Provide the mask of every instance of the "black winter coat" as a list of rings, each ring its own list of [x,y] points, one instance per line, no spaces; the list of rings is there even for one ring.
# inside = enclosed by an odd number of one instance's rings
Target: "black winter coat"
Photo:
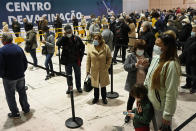
[[[145,40],[146,44],[146,47],[145,51],[148,55],[151,59],[152,58],[153,46],[154,48],[155,41],[155,37],[153,33],[149,30],[147,32],[143,32],[141,33],[141,37],[140,38],[144,40]]]
[[[12,25],[13,32],[20,32],[21,25],[17,22],[13,22]]]
[[[196,65],[196,37],[192,37],[188,39],[184,46],[184,50],[182,54],[181,54],[179,58],[180,58],[181,63],[186,65],[193,66],[195,67]]]
[[[77,63],[77,64],[81,64],[83,56],[84,56],[85,46],[80,38],[80,37],[73,35],[69,40],[69,38],[64,36],[60,38],[57,42],[57,46],[60,48],[62,47],[63,50],[62,51],[60,63],[64,65]],[[79,60],[80,58],[80,63],[78,63],[78,58]],[[71,42],[70,40],[71,38]]]
[[[129,41],[128,34],[130,31],[130,29],[128,25],[124,22],[119,22],[117,23],[115,28],[117,28],[114,30],[118,30],[119,29],[116,29],[120,27],[121,29],[120,34],[120,38],[115,37],[118,41],[119,39],[122,41],[125,41],[123,42],[128,44]],[[115,35],[117,35],[116,32]]]
[[[187,41],[187,40],[191,35],[192,29],[192,25],[190,24],[185,24],[187,25],[183,26],[181,32],[179,34],[179,41],[183,42]]]

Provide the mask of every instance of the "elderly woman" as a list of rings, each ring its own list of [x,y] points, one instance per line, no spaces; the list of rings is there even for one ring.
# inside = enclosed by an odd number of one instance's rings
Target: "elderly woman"
[[[87,75],[91,74],[91,84],[93,88],[94,86],[94,98],[92,102],[94,104],[98,102],[99,100],[99,84],[101,88],[101,93],[102,99],[104,104],[107,104],[106,93],[106,86],[110,84],[108,70],[111,64],[112,59],[111,52],[108,46],[109,45],[106,45],[100,33],[96,33],[93,37],[93,44],[89,44],[88,48],[87,61],[86,69]]]
[[[151,27],[152,27],[150,23],[151,22],[145,21],[144,21],[140,30],[140,38],[144,40],[145,40],[146,44],[146,50],[145,50],[149,56],[151,58],[152,58],[153,46],[154,46],[155,38],[154,34],[152,32]]]
[[[176,43],[175,34],[173,31],[170,31],[166,32],[158,38],[157,37],[156,44],[157,48],[155,48],[156,52],[159,52],[159,55],[155,56],[152,61],[147,74],[144,84],[148,89],[148,95],[149,99],[153,105],[155,113],[154,121],[154,125],[155,131],[159,130],[162,127],[171,127],[172,118],[175,112],[176,108],[178,91],[178,87],[180,83],[180,78],[181,72],[180,65],[178,60]]]

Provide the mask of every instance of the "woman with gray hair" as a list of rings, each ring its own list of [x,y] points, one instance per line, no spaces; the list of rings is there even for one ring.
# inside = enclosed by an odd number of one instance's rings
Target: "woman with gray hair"
[[[140,29],[140,38],[144,40],[145,40],[146,44],[146,46],[145,53],[146,51],[148,55],[151,59],[152,58],[152,54],[155,41],[155,37],[151,29],[152,27],[150,23],[151,22],[145,21],[144,21],[141,28]]]

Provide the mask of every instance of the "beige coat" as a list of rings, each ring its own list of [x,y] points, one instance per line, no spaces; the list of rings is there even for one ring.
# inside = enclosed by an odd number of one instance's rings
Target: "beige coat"
[[[3,27],[2,31],[5,32],[9,32],[9,29],[8,24],[5,24]]]
[[[86,71],[87,72],[91,74],[91,85],[94,87],[99,88],[99,83],[101,87],[105,87],[110,84],[108,69],[110,68],[111,63],[112,59],[111,52],[108,45],[105,44],[104,43],[99,52],[95,49],[94,45],[89,45],[88,48],[87,60]]]
[[[131,30],[129,33],[129,37],[136,37],[136,35],[135,28],[136,28],[134,23],[130,23],[132,24],[129,24],[129,26]],[[135,39],[129,38],[129,44],[127,45],[131,46],[134,46],[135,42]]]

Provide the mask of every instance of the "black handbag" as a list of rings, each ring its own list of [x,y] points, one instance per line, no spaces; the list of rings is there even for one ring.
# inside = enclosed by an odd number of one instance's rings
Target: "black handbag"
[[[47,53],[47,47],[46,46],[42,46],[42,55],[46,55]]]
[[[91,85],[91,80],[88,76],[88,74],[85,79],[84,84],[83,90],[86,92],[90,92],[93,88]]]

